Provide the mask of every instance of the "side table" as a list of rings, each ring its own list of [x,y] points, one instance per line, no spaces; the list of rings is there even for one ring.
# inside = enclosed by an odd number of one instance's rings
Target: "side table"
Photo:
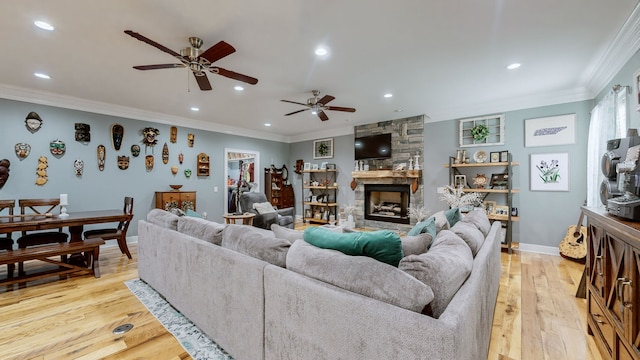
[[[234,224],[238,221],[237,220],[241,219],[243,225],[252,225],[253,223],[253,219],[256,215],[252,213],[236,214],[225,213],[223,216],[224,219],[227,224]]]

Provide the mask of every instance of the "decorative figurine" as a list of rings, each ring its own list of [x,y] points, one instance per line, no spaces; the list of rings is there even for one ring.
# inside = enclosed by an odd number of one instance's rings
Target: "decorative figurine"
[[[106,151],[106,149],[104,145],[98,145],[97,150],[98,167],[100,171],[103,171],[104,170]]]
[[[140,153],[141,150],[139,145],[135,144],[134,143],[131,147],[131,152],[133,157],[138,157]]]
[[[124,128],[122,125],[118,124],[114,124],[111,126],[112,144],[113,146],[116,151],[119,151],[123,140],[124,134]]]
[[[477,187],[475,188],[480,189],[484,188],[487,182],[487,178],[485,174],[477,174],[473,181],[473,184]]]
[[[36,112],[30,112],[27,116],[25,120],[25,124],[28,130],[32,133],[34,133],[38,131],[41,127],[43,122],[42,120]]]
[[[118,155],[117,160],[118,167],[119,169],[124,170],[128,169],[130,160],[131,159],[127,156],[122,156]]]
[[[81,142],[90,142],[90,126],[89,124],[79,123],[75,123],[74,128],[75,126],[75,140]]]
[[[74,167],[76,175],[76,176],[80,177],[82,175],[83,171],[84,164],[83,160],[79,159],[76,159],[74,162]]]
[[[414,163],[414,170],[420,170],[419,162],[419,158],[420,158],[419,152],[418,151],[414,157],[415,158]]]
[[[57,139],[50,142],[50,152],[55,156],[63,156],[66,151],[66,146],[64,142]]]
[[[4,159],[0,160],[0,189],[2,188],[8,179],[10,174],[9,175],[10,169],[10,161],[7,159]]]
[[[31,150],[31,146],[29,144],[23,143],[17,143],[15,146],[15,152],[19,159],[24,159],[29,155]]]

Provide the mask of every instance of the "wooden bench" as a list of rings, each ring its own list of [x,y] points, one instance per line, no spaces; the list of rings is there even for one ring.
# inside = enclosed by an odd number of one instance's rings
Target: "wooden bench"
[[[105,243],[102,238],[55,244],[13,250],[0,253],[0,265],[15,263],[31,260],[39,260],[61,266],[57,269],[51,270],[15,277],[8,276],[5,280],[0,280],[0,284],[7,285],[21,282],[25,282],[26,279],[33,280],[51,276],[70,273],[79,271],[87,273],[93,273],[96,278],[100,278],[99,263],[99,247]],[[84,259],[87,263],[85,267],[81,265],[53,260],[48,258],[57,256],[78,253],[84,253]]]

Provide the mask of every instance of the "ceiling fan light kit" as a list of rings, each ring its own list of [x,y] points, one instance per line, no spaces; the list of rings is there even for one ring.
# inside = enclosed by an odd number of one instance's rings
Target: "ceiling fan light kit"
[[[306,103],[297,102],[288,100],[282,100],[280,101],[306,106],[308,108],[299,110],[289,113],[284,115],[287,116],[295,114],[303,111],[312,110],[312,113],[316,115],[323,121],[329,120],[328,116],[326,115],[324,111],[328,110],[348,112],[354,112],[357,110],[354,108],[331,106],[325,105],[329,102],[335,99],[335,97],[330,95],[325,95],[321,98],[319,98],[320,92],[319,90],[312,90],[313,97],[309,98]]]

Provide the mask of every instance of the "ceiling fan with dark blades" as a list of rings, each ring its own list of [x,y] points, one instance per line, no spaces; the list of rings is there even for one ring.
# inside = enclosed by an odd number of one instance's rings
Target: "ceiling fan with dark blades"
[[[235,52],[235,48],[226,42],[221,41],[204,51],[200,49],[203,43],[201,39],[197,37],[189,37],[190,46],[183,49],[178,53],[138,33],[128,30],[123,31],[132,37],[148,44],[176,58],[180,63],[145,65],[133,66],[134,69],[141,70],[152,70],[172,68],[183,68],[187,67],[191,70],[200,89],[204,91],[212,90],[211,85],[206,75],[206,71],[253,85],[257,84],[258,79],[213,65],[213,63]]]
[[[329,119],[324,111],[328,110],[348,112],[354,112],[357,110],[353,108],[332,106],[325,105],[336,98],[330,95],[325,95],[321,98],[319,98],[320,90],[312,90],[313,97],[309,98],[306,103],[299,102],[287,100],[282,100],[280,101],[306,106],[308,108],[299,110],[290,113],[284,114],[287,116],[299,113],[304,111],[311,110],[315,115],[316,113],[323,122]]]

